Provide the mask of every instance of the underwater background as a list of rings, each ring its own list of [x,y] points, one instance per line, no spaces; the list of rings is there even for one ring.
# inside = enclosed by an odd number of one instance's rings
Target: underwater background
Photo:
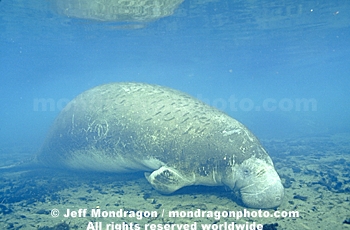
[[[345,185],[349,183],[350,153],[350,2],[346,0],[327,1],[323,0],[274,1],[236,0],[205,0],[163,1],[170,4],[162,16],[152,7],[140,15],[132,12],[119,18],[104,17],[108,12],[94,18],[86,11],[69,12],[68,7],[75,8],[66,0],[48,1],[0,0],[0,155],[17,155],[16,160],[35,154],[42,144],[49,129],[55,118],[66,104],[83,91],[104,83],[129,81],[156,84],[173,88],[187,93],[225,112],[245,125],[261,140],[273,159],[287,189],[302,187],[287,183],[301,183],[297,176],[310,176],[309,181],[303,177],[304,184],[321,186],[331,194],[345,194],[338,204],[342,206],[345,213],[333,222],[332,229],[350,229],[349,200],[350,187]],[[296,197],[298,202],[304,202],[305,193],[290,193],[286,199]],[[308,222],[300,220],[301,224],[294,228],[292,222],[288,229],[307,229]],[[6,208],[0,206],[0,217],[4,217]],[[13,163],[10,158],[0,164]],[[322,229],[324,219],[317,222]],[[313,163],[304,157],[312,156]],[[342,165],[336,172],[337,165]]]

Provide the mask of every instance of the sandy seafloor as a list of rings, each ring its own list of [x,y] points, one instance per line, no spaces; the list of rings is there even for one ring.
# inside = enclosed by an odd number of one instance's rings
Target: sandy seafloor
[[[50,171],[46,169],[13,171],[14,170],[0,170],[0,229],[87,229],[89,222],[102,222],[102,229],[90,228],[97,230],[106,230],[105,225],[112,222],[121,224],[121,222],[139,224],[142,230],[145,224],[190,224],[197,223],[197,229],[201,230],[200,224],[206,223],[217,224],[234,222],[239,223],[254,222],[264,224],[264,229],[330,229],[334,230],[350,229],[350,135],[341,134],[281,140],[262,140],[263,144],[269,152],[282,179],[285,187],[285,197],[283,203],[277,210],[282,211],[298,210],[300,217],[296,218],[243,218],[239,220],[232,218],[222,218],[218,220],[211,218],[172,218],[160,215],[163,211],[167,212],[173,210],[186,211],[191,210],[216,211],[241,210],[245,208],[235,203],[233,193],[223,187],[210,187],[198,186],[185,188],[171,195],[161,195],[151,187],[141,174],[126,175],[94,174]],[[78,218],[62,218],[67,209],[76,210],[81,209],[89,210],[96,208],[103,210],[150,211],[157,211],[159,215],[155,218],[144,218],[140,220],[136,218],[98,218],[89,216]],[[27,157],[28,150],[24,147],[0,147],[0,165],[7,165]],[[59,217],[53,218],[50,214],[52,209],[57,209],[61,212]],[[233,230],[223,228],[220,230]],[[255,209],[246,209],[252,211]]]

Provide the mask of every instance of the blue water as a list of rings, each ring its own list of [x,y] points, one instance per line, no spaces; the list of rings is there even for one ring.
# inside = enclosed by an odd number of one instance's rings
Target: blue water
[[[167,86],[186,92],[224,111],[244,124],[260,138],[291,138],[295,137],[325,135],[350,131],[350,63],[350,2],[346,0],[332,1],[267,1],[201,1],[185,0],[175,11],[173,15],[149,22],[103,22],[85,19],[70,18],[56,13],[49,1],[1,0],[0,8],[0,146],[25,146],[32,150],[39,148],[52,122],[66,103],[85,90],[104,83],[123,81],[145,82]],[[37,103],[40,98],[50,102],[46,108]]]

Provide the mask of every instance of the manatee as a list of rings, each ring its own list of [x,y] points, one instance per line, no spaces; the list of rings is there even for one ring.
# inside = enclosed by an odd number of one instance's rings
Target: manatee
[[[54,0],[50,1],[52,9],[59,14],[67,17],[103,21],[129,21],[148,22],[172,15],[174,12],[183,1],[184,0],[122,0],[124,1],[116,0],[101,1],[95,0]]]
[[[68,103],[55,120],[40,151],[36,156],[36,161],[46,166],[66,169],[121,173],[143,171],[148,182],[161,193],[169,194],[183,187],[194,185],[217,186],[226,186],[233,190],[247,207],[256,208],[274,208],[280,205],[284,196],[284,188],[271,159],[258,140],[244,125],[222,112],[202,102],[191,96],[176,90],[156,85],[141,83],[130,83],[126,82],[101,85],[84,92]]]

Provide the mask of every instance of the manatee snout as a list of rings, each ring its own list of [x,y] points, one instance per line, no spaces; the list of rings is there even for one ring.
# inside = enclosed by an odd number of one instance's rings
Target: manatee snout
[[[249,186],[242,188],[240,191],[242,201],[247,207],[256,208],[263,208],[261,209],[274,208],[280,206],[282,202],[284,195],[284,190],[283,186],[280,182],[276,181],[273,183],[266,183],[268,184],[259,183]]]
[[[239,190],[240,195],[241,199],[245,206],[252,208],[263,208],[261,209],[274,208],[280,206],[283,200],[284,194],[284,188],[282,184],[281,180],[275,169],[272,165],[268,164],[264,161],[257,159],[253,161],[244,162],[241,166],[237,171],[237,179],[235,187],[235,190]]]

